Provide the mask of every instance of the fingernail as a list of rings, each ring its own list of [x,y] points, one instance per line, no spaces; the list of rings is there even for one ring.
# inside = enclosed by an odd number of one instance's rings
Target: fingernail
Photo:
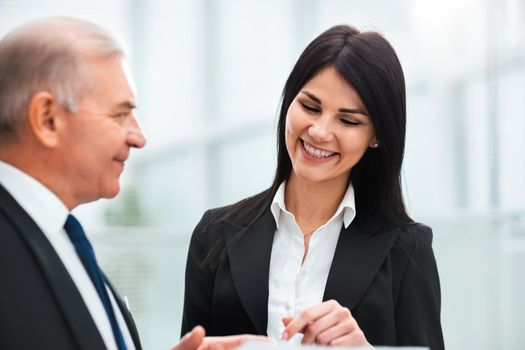
[[[285,341],[287,341],[289,337],[287,332],[285,330],[281,336],[280,340]]]

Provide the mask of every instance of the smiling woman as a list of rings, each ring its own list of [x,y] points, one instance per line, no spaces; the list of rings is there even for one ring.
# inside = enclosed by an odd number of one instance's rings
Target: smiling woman
[[[432,249],[432,231],[424,225],[415,223],[406,212],[402,196],[400,177],[405,141],[406,115],[405,87],[402,69],[394,49],[379,33],[361,32],[350,26],[336,26],[323,33],[309,44],[298,60],[285,85],[277,130],[278,160],[274,182],[268,190],[232,205],[207,211],[193,233],[188,255],[182,333],[199,324],[203,325],[211,335],[250,333],[265,334],[278,339],[304,343],[350,346],[391,345],[428,346],[435,350],[444,348],[440,320],[440,296],[439,279]]]
[[[368,147],[374,146],[377,142],[373,126],[370,121],[363,103],[357,93],[340,75],[332,65],[323,69],[307,82],[293,101],[288,110],[286,122],[286,147],[291,160],[293,169],[292,179],[297,176],[301,179],[317,182],[322,181],[329,181],[340,188],[347,188],[350,171],[362,156]]]

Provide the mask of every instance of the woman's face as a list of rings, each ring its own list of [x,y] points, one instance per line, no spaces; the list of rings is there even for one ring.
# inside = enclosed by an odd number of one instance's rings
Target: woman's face
[[[285,133],[286,147],[292,163],[293,174],[306,181],[316,182],[335,181],[342,181],[346,182],[351,170],[360,159],[368,147],[373,147],[377,142],[374,129],[364,105],[357,93],[337,72],[334,67],[329,66],[323,69],[304,85],[290,105],[287,114]]]

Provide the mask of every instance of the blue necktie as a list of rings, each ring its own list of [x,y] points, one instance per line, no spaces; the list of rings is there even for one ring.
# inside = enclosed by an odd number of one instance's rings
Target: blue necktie
[[[96,261],[94,251],[84,232],[78,220],[73,215],[68,215],[64,228],[70,239],[74,245],[76,251],[96,290],[103,304],[109,320],[111,324],[112,329],[117,346],[119,350],[126,350],[126,346],[120,329],[108,294],[105,285],[102,273]]]

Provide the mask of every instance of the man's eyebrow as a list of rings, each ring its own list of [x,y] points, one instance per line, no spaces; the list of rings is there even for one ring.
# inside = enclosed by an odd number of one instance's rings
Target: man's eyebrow
[[[136,108],[136,104],[132,101],[124,101],[120,103],[115,107],[118,108],[125,108],[134,109]]]
[[[338,111],[342,113],[356,114],[360,114],[368,117],[369,116],[367,112],[358,108],[340,108]],[[306,95],[311,99],[320,105],[322,105],[321,100],[313,94],[306,90],[304,90],[300,92]]]

